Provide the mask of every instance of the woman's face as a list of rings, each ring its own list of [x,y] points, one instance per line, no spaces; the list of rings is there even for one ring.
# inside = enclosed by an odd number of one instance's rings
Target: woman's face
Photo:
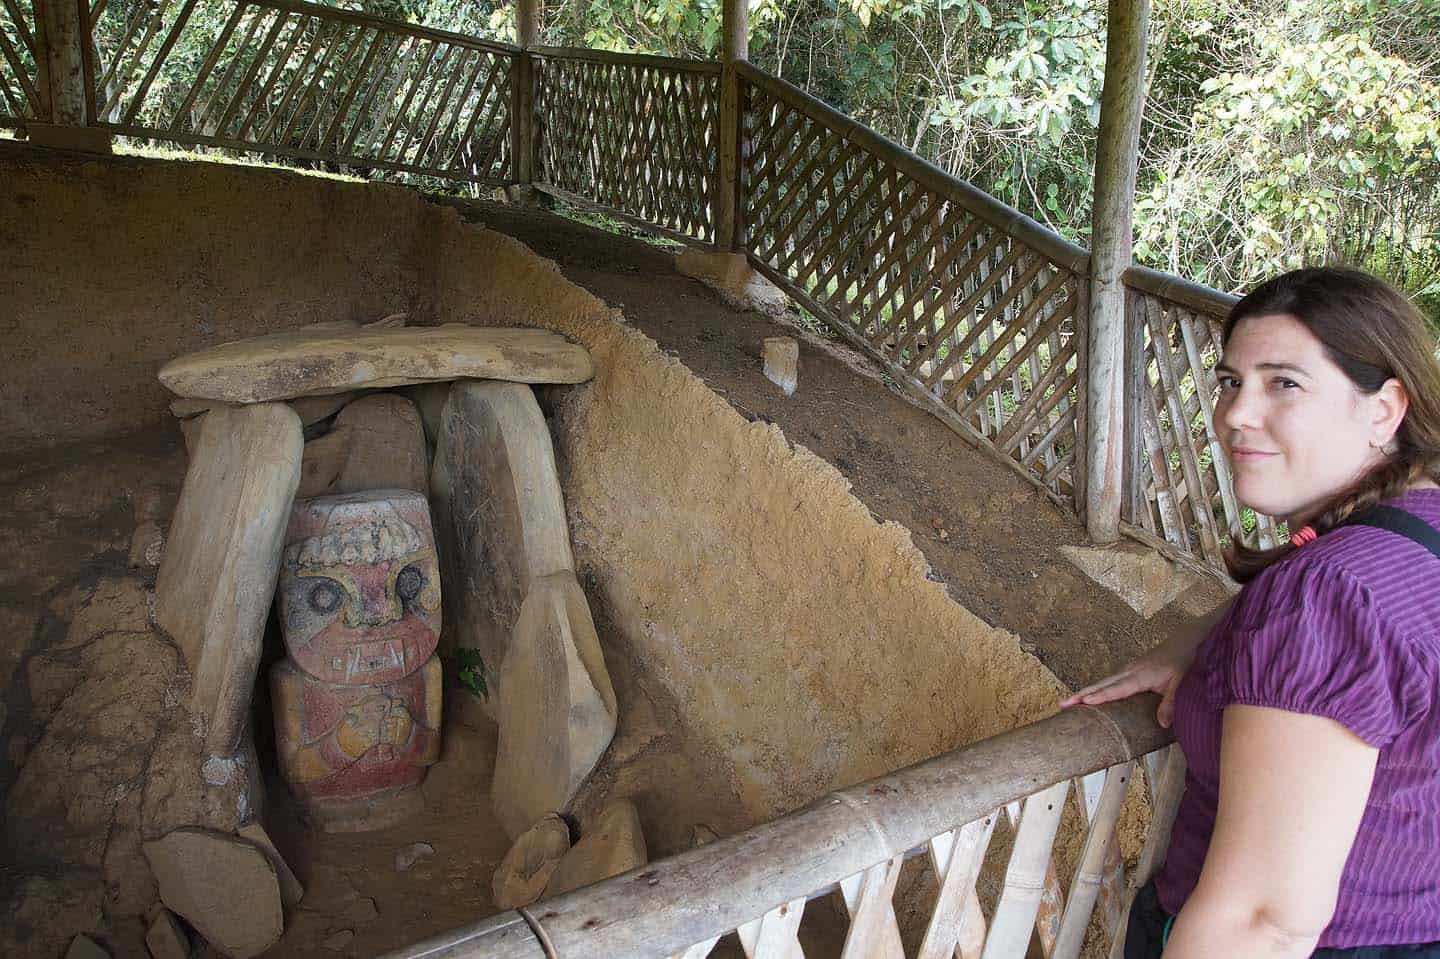
[[[1406,406],[1403,388],[1392,378],[1376,394],[1364,394],[1327,355],[1321,342],[1293,315],[1283,314],[1243,318],[1234,329],[1217,370],[1220,391],[1215,412],[1216,426],[1231,463],[1237,499],[1262,513],[1289,519],[1293,527],[1308,521],[1326,501],[1353,483],[1385,458],[1380,448],[1390,441],[1403,419]]]

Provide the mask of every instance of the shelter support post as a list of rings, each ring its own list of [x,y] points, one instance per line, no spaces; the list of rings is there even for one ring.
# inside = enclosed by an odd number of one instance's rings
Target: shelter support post
[[[1139,363],[1141,356],[1125,356],[1125,289],[1122,277],[1132,260],[1133,217],[1140,125],[1145,89],[1146,43],[1150,0],[1110,0],[1106,64],[1097,147],[1092,218],[1091,293],[1088,339],[1085,521],[1090,538],[1097,543],[1115,542],[1119,537],[1125,465],[1125,363]]]
[[[719,130],[719,176],[712,195],[712,216],[715,227],[715,247],[723,251],[740,250],[742,240],[739,207],[741,118],[740,85],[735,65],[748,58],[748,0],[723,0],[722,19],[722,67]]]
[[[516,25],[516,42],[520,49],[515,58],[515,73],[513,86],[512,149],[514,177],[519,184],[527,186],[535,181],[535,98],[537,79],[533,49],[540,41],[540,0],[517,0],[515,7]]]

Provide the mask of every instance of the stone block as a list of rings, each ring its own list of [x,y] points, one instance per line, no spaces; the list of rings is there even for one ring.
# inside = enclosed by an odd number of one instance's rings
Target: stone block
[[[648,863],[648,854],[637,810],[631,802],[621,800],[609,805],[602,810],[593,823],[561,861],[544,889],[545,897],[555,896],[626,872]]]
[[[762,349],[763,371],[766,378],[781,388],[787,397],[794,394],[798,384],[798,343],[793,337],[769,337],[764,339]]]
[[[349,450],[350,433],[347,429],[337,427],[324,435],[305,442],[302,456],[301,475],[296,494],[296,500],[303,500],[333,492],[335,484],[345,466]]]
[[[460,647],[478,650],[486,666],[492,706],[504,696],[504,678],[499,673],[522,604],[534,580],[574,568],[566,515],[549,430],[531,389],[523,384],[458,382],[452,386],[444,412],[431,480],[431,500],[449,606],[447,612]]]
[[[251,822],[242,826],[237,832],[240,837],[254,844],[266,854],[276,872],[283,905],[289,907],[299,904],[304,895],[304,888],[284,859],[261,824],[257,822]]]
[[[617,713],[615,696],[585,596],[568,570],[534,581],[524,602],[499,676],[506,689],[496,706],[499,729],[492,804],[506,835],[515,836],[549,811],[566,812],[576,793],[602,756],[615,732]]]
[[[158,575],[156,618],[182,649],[193,676],[191,709],[205,721],[207,748],[214,754],[231,754],[239,745],[254,685],[265,624],[274,590],[291,503],[299,482],[303,443],[299,417],[285,404],[263,404],[242,408],[213,410],[202,418],[202,433],[189,466]]]
[[[410,399],[391,393],[378,393],[363,397],[347,405],[336,418],[335,429],[347,434],[346,453],[343,465],[335,479],[331,491],[336,493],[398,489],[428,493],[429,460],[420,413]]]
[[[568,826],[560,816],[551,813],[542,817],[517,837],[493,876],[492,889],[496,905],[502,910],[523,907],[539,899],[560,863],[571,848]]]
[[[1061,552],[1088,577],[1117,596],[1142,617],[1148,619],[1196,584],[1197,577],[1148,547],[1135,543],[1119,543],[1107,547],[1061,546]]]
[[[315,329],[278,333],[224,344],[174,359],[160,370],[160,382],[179,396],[235,403],[254,403],[336,393],[362,388],[379,388],[463,378],[495,379],[529,383],[581,383],[593,377],[593,364],[587,349],[552,332],[538,329],[471,327],[455,323],[443,326],[333,330]]]
[[[676,269],[682,274],[699,280],[714,290],[726,304],[737,310],[758,312],[776,318],[785,312],[789,304],[788,297],[764,276],[753,269],[743,253],[713,252],[687,248],[676,255]]]
[[[145,938],[146,946],[153,959],[188,959],[190,952],[190,944],[188,936],[172,912],[162,908],[149,928]]]
[[[182,828],[144,845],[144,853],[159,884],[160,896],[166,907],[186,919],[211,945],[235,959],[246,959],[259,955],[277,943],[283,930],[282,900],[274,867],[262,850],[244,840],[200,829]]]

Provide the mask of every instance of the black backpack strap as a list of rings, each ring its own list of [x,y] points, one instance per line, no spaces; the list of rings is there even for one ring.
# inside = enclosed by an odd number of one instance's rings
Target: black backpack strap
[[[1416,515],[1400,508],[1384,505],[1378,505],[1349,519],[1341,525],[1363,525],[1387,530],[1403,536],[1425,547],[1438,558],[1440,558],[1440,532]]]

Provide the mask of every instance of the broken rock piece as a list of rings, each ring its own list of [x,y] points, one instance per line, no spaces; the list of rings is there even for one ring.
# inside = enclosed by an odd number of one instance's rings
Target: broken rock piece
[[[190,951],[190,943],[188,937],[175,916],[170,910],[162,908],[147,932],[145,940],[147,948],[153,959],[188,959]]]
[[[267,857],[275,869],[283,903],[287,907],[297,905],[304,896],[304,888],[279,852],[261,824],[256,821],[243,825],[238,831],[239,836],[257,846]]]
[[[227,343],[175,359],[160,370],[160,382],[179,396],[235,403],[255,403],[337,393],[360,388],[378,388],[463,378],[495,379],[531,383],[581,383],[593,377],[593,364],[587,349],[552,332],[537,329],[454,326],[291,331]]]
[[[769,337],[764,339],[762,352],[764,376],[780,387],[786,396],[793,395],[798,385],[798,342],[792,337]]]
[[[172,831],[160,840],[144,843],[143,850],[158,884],[161,899],[170,910],[185,918],[209,943],[235,959],[251,959],[277,943],[283,930],[282,903],[275,869],[264,853],[250,842],[210,831],[188,827]]]
[[[519,908],[534,902],[541,896],[559,864],[570,850],[569,829],[560,816],[551,813],[542,817],[518,836],[494,875],[492,885],[496,906],[501,909]]]
[[[491,801],[503,829],[513,837],[548,811],[565,811],[611,741],[616,727],[616,700],[586,599],[572,573],[567,571],[535,581],[522,606],[511,645],[500,671],[506,691],[498,703],[498,742]]]
[[[619,875],[645,864],[649,859],[636,807],[629,801],[619,801],[606,806],[582,837],[563,858],[545,888],[544,896],[553,896]]]

